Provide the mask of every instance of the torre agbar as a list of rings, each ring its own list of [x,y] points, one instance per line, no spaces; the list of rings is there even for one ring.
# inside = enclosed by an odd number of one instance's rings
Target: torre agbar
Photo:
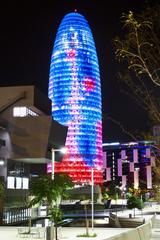
[[[48,95],[52,102],[52,115],[55,120],[64,125],[68,126],[68,131],[65,146],[67,151],[60,163],[55,163],[55,172],[67,172],[75,183],[91,183],[91,172],[93,167],[94,178],[94,182],[98,184],[102,183],[103,179],[102,172],[102,134],[101,91],[99,68],[95,45],[91,30],[85,18],[81,14],[74,12],[66,15],[62,20],[57,33],[51,58],[49,85]],[[52,167],[50,163],[48,166],[48,172],[51,172]]]

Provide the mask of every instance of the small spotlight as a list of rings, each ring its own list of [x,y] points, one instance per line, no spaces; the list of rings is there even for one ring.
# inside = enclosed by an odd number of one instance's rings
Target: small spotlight
[[[4,164],[4,160],[0,160],[0,166],[3,166]]]
[[[61,153],[65,154],[67,151],[68,150],[64,147],[65,148],[61,148],[60,151]]]

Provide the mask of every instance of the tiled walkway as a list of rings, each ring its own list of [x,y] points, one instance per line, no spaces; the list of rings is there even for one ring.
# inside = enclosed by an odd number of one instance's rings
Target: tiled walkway
[[[81,227],[82,228],[74,227],[76,228],[70,227],[61,227],[63,228],[59,229],[59,240],[83,240],[87,238],[85,238],[77,237],[77,235],[86,233],[85,232],[85,228]],[[89,240],[104,240],[110,237],[129,230],[128,228],[94,228],[94,231],[97,235],[97,237],[90,237]],[[18,227],[0,227],[0,240],[16,240],[25,239],[23,238],[18,237]],[[150,214],[146,215],[147,211],[148,213],[150,212],[154,213],[154,211],[159,212],[160,208],[159,206],[155,206],[155,208],[151,207],[152,208],[147,208],[143,210],[144,215],[143,215],[146,220],[146,221],[152,217],[152,215]],[[131,213],[131,211],[126,211],[122,212],[120,212],[119,211],[118,216],[129,216],[129,213]],[[37,240],[37,238],[27,237],[29,238],[24,238],[29,240],[32,239]],[[138,212],[137,210],[137,214],[140,214],[139,210]],[[46,238],[41,238],[41,240],[43,240]],[[90,232],[91,234],[91,230],[90,228]]]
[[[85,232],[85,228],[75,228],[69,227],[71,228],[65,227],[63,227],[60,231],[59,235],[59,239],[62,240],[75,240],[73,239],[80,240],[85,239],[87,238],[76,237],[77,235],[86,233]],[[97,237],[90,237],[89,240],[97,240],[106,239],[112,236],[114,236],[122,232],[128,231],[128,229],[121,229],[115,228],[117,229],[109,228],[94,228],[95,232],[97,235]],[[22,238],[18,237],[17,233],[18,233],[17,227],[0,227],[0,240],[7,240],[30,239],[28,240],[32,239],[37,240],[37,238],[27,237],[29,238]],[[91,234],[91,229],[90,232]]]

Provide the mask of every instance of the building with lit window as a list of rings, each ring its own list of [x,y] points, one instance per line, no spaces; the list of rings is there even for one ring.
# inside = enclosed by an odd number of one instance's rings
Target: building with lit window
[[[100,183],[103,181],[102,176],[102,127],[101,100],[101,89],[99,68],[95,44],[94,41],[91,30],[87,21],[82,15],[76,12],[73,12],[66,15],[62,20],[58,29],[54,44],[53,51],[51,58],[49,85],[48,95],[52,102],[52,113],[54,120],[68,127],[67,137],[65,147],[68,149],[61,163],[55,165],[55,172],[65,172],[69,174],[76,183],[91,183],[91,168],[94,168],[94,179],[95,183]],[[51,172],[51,163],[48,167],[48,172]]]
[[[103,143],[103,167],[104,181],[108,183],[114,181],[116,185],[125,188],[131,186],[135,188],[142,186],[148,189],[152,189],[152,167],[155,163],[155,157],[153,153],[153,142],[147,141],[140,142],[132,142],[120,144],[121,143]]]
[[[4,181],[6,188],[6,199],[5,203],[7,203],[7,199],[9,199],[10,203],[15,200],[21,199],[21,203],[23,203],[26,196],[28,196],[29,180],[31,176],[46,174],[47,167],[47,163],[51,161],[51,148],[64,146],[67,132],[67,127],[63,126],[52,119],[51,112],[51,101],[37,89],[33,86],[17,86],[13,87],[1,87],[0,90],[0,178]]]
[[[153,127],[153,138],[158,146],[159,144],[160,146],[160,125],[156,125],[154,126]]]

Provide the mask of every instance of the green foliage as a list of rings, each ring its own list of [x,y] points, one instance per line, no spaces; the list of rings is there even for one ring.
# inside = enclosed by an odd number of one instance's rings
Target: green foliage
[[[39,204],[46,203],[47,207],[47,216],[48,214],[50,218],[55,224],[55,228],[56,240],[58,239],[57,234],[57,223],[61,221],[63,216],[62,212],[59,207],[61,200],[68,197],[68,194],[66,190],[73,187],[73,183],[71,179],[67,174],[61,173],[56,173],[54,176],[54,180],[49,176],[48,175],[39,177],[37,178],[33,178],[31,182],[30,193],[30,194],[33,198],[32,199],[29,203],[29,207],[31,207],[39,203]]]
[[[34,196],[29,205],[32,206],[38,203],[42,203],[44,202],[48,205],[52,206],[53,204],[57,206],[60,204],[61,200],[68,197],[68,194],[66,190],[73,187],[73,183],[68,175],[63,173],[56,173],[53,181],[50,176],[44,176],[33,179],[32,180],[31,182],[30,193],[31,196]]]
[[[154,199],[155,201],[160,202],[160,185],[159,184],[157,185],[153,185],[153,193]]]
[[[63,213],[60,208],[56,207],[52,208],[49,212],[49,216],[52,221],[54,221],[55,225],[56,225],[61,222],[61,221],[63,217]]]
[[[4,196],[4,185],[0,180],[0,198],[3,198]]]
[[[78,237],[96,237],[98,235],[95,233],[93,234],[82,234],[76,236]]]
[[[127,201],[127,207],[128,209],[132,209],[136,208],[141,209],[143,208],[143,201],[139,198],[133,195],[129,197]]]
[[[103,188],[102,193],[103,200],[113,199],[116,200],[118,199],[121,193],[121,191],[119,187],[119,185],[118,187],[114,181],[113,181],[111,182],[110,182],[108,186],[105,188]]]
[[[41,204],[44,202],[47,206],[47,214],[53,222],[54,220],[55,228],[55,236],[56,240],[58,239],[57,230],[57,225],[62,219],[63,215],[61,210],[59,207],[62,199],[64,199],[68,197],[68,193],[66,190],[73,187],[73,183],[68,175],[63,173],[56,173],[54,176],[54,180],[49,176],[44,176],[32,179],[31,184],[30,191],[30,195],[34,198],[29,202],[29,207],[31,207],[36,204],[40,203]]]
[[[110,197],[108,193],[107,192],[103,192],[102,197],[103,197],[103,201],[105,201],[109,199],[110,199]]]

